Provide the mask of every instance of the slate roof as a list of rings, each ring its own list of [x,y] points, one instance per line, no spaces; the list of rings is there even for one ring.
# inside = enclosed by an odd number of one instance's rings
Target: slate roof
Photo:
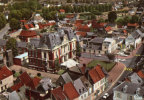
[[[25,42],[17,42],[17,47],[20,48],[26,48],[27,47],[27,43]]]
[[[47,34],[43,35],[40,41],[40,44],[38,44],[42,47],[45,46],[50,49],[54,48],[56,46],[61,44],[63,40],[64,35],[67,35],[68,39],[71,40],[75,37],[73,30],[69,28],[64,28],[66,29],[59,29],[58,32],[52,33]]]
[[[2,80],[14,74],[5,66],[4,66],[0,68],[0,80]]]
[[[13,93],[9,93],[9,100],[21,100],[19,96],[16,91],[11,92]]]
[[[71,82],[64,84],[64,92],[67,96],[69,100],[73,100],[78,97],[79,97],[79,95],[75,88]]]
[[[93,39],[89,42],[98,43],[103,43],[104,39],[105,38],[97,37]]]
[[[61,75],[61,76],[65,82],[65,83],[72,82],[72,80],[69,74],[67,72]]]
[[[136,91],[139,87],[140,89],[140,96],[144,96],[144,88],[139,85],[139,84],[128,82],[124,82],[122,83],[116,87],[115,86],[114,91],[117,91],[124,92],[123,89],[126,85],[127,87],[127,88],[125,92],[125,93],[133,95],[136,94]]]
[[[0,39],[0,46],[5,46],[6,44],[6,40]]]
[[[36,46],[34,47],[39,47],[40,39],[38,38],[31,38],[30,40],[30,44]]]
[[[75,80],[73,84],[79,94],[80,95],[88,91],[87,90],[87,89],[84,85],[80,79],[79,77],[77,80]]]
[[[136,32],[132,32],[131,34],[135,40],[137,38],[141,35],[140,34]]]

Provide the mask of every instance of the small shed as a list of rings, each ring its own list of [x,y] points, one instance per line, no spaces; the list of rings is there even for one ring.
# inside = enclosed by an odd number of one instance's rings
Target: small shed
[[[21,66],[27,63],[28,63],[28,52],[26,52],[22,54],[15,57],[14,60],[14,64],[16,65],[20,65]]]

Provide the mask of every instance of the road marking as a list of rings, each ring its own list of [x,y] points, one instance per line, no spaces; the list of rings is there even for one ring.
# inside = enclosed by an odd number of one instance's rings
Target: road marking
[[[126,68],[125,66],[124,70],[127,71],[133,71],[133,69],[131,68]]]

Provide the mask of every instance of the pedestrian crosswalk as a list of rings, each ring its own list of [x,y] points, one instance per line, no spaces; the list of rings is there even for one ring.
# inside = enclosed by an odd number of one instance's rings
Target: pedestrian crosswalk
[[[129,71],[133,71],[133,69],[132,68],[128,68],[126,66],[124,70]]]

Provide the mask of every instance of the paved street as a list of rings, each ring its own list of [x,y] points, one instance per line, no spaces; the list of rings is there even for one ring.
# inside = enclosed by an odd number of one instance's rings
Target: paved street
[[[2,39],[5,34],[6,34],[9,29],[10,29],[9,24],[5,24],[7,25],[2,29],[0,31],[0,39]]]
[[[135,56],[132,58],[128,59],[124,62],[122,63],[124,63],[126,67],[130,68],[134,68],[135,67],[135,63],[136,65],[137,63],[141,57]],[[120,77],[117,82],[123,81],[125,78],[127,76],[133,72],[131,71],[124,71],[124,72]],[[108,100],[113,100],[113,88],[119,84],[120,83],[117,83],[113,85],[113,87],[107,92],[110,94],[109,98],[105,99]],[[143,51],[144,47],[142,44],[137,51],[135,51],[137,55],[141,54],[142,56],[144,53]]]

